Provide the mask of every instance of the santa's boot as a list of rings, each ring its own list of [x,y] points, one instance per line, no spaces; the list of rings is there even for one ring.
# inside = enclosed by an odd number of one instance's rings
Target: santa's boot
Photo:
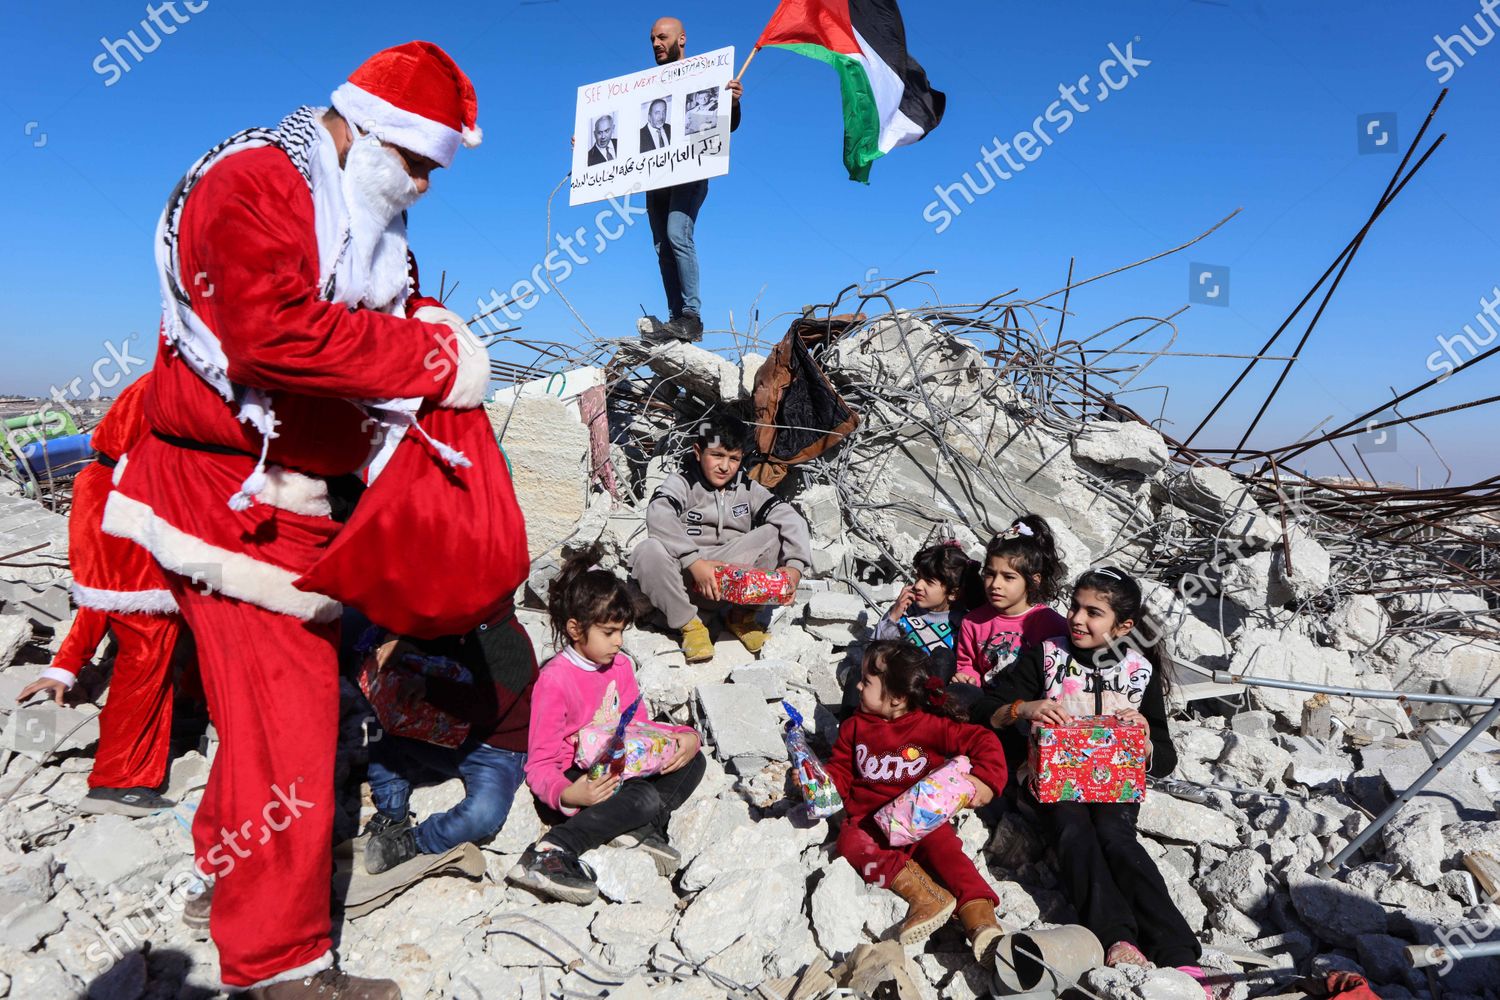
[[[394,981],[383,979],[378,980],[353,977],[334,967],[304,978],[277,983],[248,990],[245,995],[252,1000],[401,1000],[401,990]]]
[[[694,618],[681,630],[682,638],[682,647],[686,662],[691,663],[707,662],[714,658],[714,644],[707,628],[701,620]]]
[[[975,959],[986,968],[994,968],[996,949],[1004,933],[996,918],[993,904],[987,898],[971,900],[958,909],[957,914],[971,946]]]
[[[939,885],[914,861],[908,860],[889,887],[907,902],[908,909],[899,931],[899,941],[903,946],[921,943],[952,916],[956,905],[956,900],[949,892]]]

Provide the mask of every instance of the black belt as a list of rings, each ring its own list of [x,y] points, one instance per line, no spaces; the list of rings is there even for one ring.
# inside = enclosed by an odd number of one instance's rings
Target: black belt
[[[118,465],[118,460],[102,453],[96,455],[95,461],[99,464],[107,469],[114,470]]]
[[[255,459],[259,457],[256,453],[228,446],[211,444],[167,434],[153,430],[153,436],[175,447],[190,450],[222,455],[229,455],[247,457]]]

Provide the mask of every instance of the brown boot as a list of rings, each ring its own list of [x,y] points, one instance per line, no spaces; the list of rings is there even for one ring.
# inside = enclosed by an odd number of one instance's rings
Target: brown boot
[[[401,1000],[401,990],[393,980],[379,980],[351,977],[334,966],[305,978],[283,982],[248,990],[245,995],[252,1000]]]
[[[993,904],[986,898],[971,900],[958,909],[958,916],[970,944],[976,960],[986,968],[993,968],[997,947],[1004,933],[996,918]]]
[[[931,878],[916,862],[909,860],[889,887],[907,902],[908,909],[899,931],[899,941],[903,946],[915,944],[925,940],[951,917],[957,904],[955,898]]]

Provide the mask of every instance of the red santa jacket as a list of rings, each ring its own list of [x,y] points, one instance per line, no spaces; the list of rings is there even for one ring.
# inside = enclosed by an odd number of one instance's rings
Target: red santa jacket
[[[225,503],[255,466],[260,436],[163,341],[146,412],[152,431],[123,462],[105,517],[105,530],[140,541],[163,566],[235,598],[306,621],[331,621],[341,611],[337,602],[292,586],[337,534],[324,477],[351,473],[364,464],[373,444],[362,413],[348,399],[413,398],[444,400],[459,371],[450,361],[452,333],[447,327],[324,301],[318,295],[319,260],[313,202],[307,183],[281,149],[263,146],[226,157],[210,168],[189,194],[180,219],[180,268],[193,310],[214,331],[228,360],[228,377],[236,384],[269,390],[279,425],[269,448],[269,485],[246,511],[232,511]],[[436,303],[413,295],[407,310]]]
[[[144,411],[152,376],[147,373],[123,391],[91,435],[91,443],[100,458],[75,477],[69,528],[69,560],[73,578],[72,595],[79,606],[112,613],[172,613],[177,608],[161,571],[149,553],[132,541],[103,533],[101,522],[114,471],[120,458],[150,431]]]
[[[1007,768],[1000,742],[992,732],[975,724],[956,722],[919,709],[892,721],[860,710],[842,724],[827,769],[845,804],[848,819],[857,823],[957,755],[967,756],[972,766],[972,774],[998,793],[1006,784]]]

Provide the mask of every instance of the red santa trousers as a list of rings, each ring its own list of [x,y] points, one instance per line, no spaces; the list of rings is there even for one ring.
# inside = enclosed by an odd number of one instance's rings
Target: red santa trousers
[[[54,665],[74,673],[92,659],[106,629],[116,637],[117,649],[106,703],[100,714],[100,736],[94,766],[87,783],[90,788],[160,787],[166,777],[172,720],[172,656],[182,626],[178,615],[108,613],[85,607],[79,609],[73,624],[54,661]]]
[[[889,888],[908,860],[914,860],[941,885],[956,897],[959,906],[976,899],[986,899],[997,905],[998,897],[984,880],[967,854],[952,824],[944,824],[912,846],[888,847],[885,835],[876,824],[872,815],[857,821],[845,821],[837,839],[837,852],[870,884]]]
[[[183,577],[170,575],[171,589],[195,637],[204,691],[220,743],[192,828],[198,870],[216,878],[209,930],[219,952],[222,982],[241,988],[288,975],[289,971],[328,964],[332,949],[330,915],[334,797],[333,777],[339,713],[337,653],[338,623],[308,623],[212,592],[204,593]]]

